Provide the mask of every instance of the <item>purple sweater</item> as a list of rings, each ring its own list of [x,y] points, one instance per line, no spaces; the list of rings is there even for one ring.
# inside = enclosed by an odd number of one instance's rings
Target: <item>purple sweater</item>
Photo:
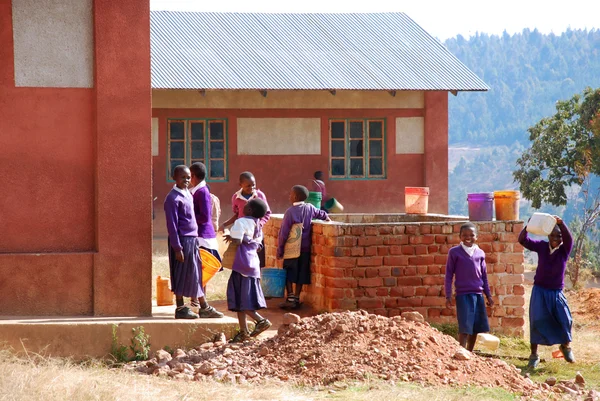
[[[217,238],[212,221],[212,208],[210,190],[205,186],[199,188],[194,192],[193,196],[194,210],[196,221],[198,225],[198,236],[205,239]]]
[[[451,248],[448,254],[446,267],[445,280],[445,286],[446,298],[451,298],[452,294],[452,283],[454,276],[456,276],[455,283],[456,295],[475,294],[480,294],[484,293],[487,297],[491,296],[487,278],[487,272],[485,260],[485,253],[480,248],[476,249],[472,257],[459,245]]]
[[[193,201],[191,194],[187,196],[173,188],[167,195],[164,202],[164,208],[166,219],[167,230],[169,235],[169,242],[172,247],[178,251],[183,249],[179,236],[189,236],[198,237],[198,227],[195,219]]]
[[[312,220],[315,219],[325,220],[329,217],[326,212],[315,208],[312,204],[302,203],[301,204],[292,206],[286,210],[280,229],[278,238],[277,257],[281,258],[283,257],[285,244],[288,238],[292,225],[298,223],[302,223],[303,227],[301,245],[301,252],[311,252],[311,242]]]
[[[559,225],[562,235],[562,243],[556,251],[550,254],[550,247],[548,241],[530,239],[525,227],[521,232],[519,236],[519,243],[525,248],[538,254],[538,263],[534,279],[534,284],[546,289],[558,290],[564,288],[564,276],[568,259],[573,246],[573,238],[567,226],[564,224]]]

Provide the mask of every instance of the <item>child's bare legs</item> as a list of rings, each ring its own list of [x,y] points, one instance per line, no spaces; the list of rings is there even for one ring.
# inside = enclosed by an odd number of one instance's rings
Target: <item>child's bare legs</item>
[[[247,326],[247,322],[246,315],[247,311],[238,311],[237,314],[240,328],[240,332],[244,332],[249,335],[249,331]]]
[[[286,281],[286,291],[288,296],[292,295],[294,291],[293,290],[293,283],[290,281]]]
[[[248,317],[249,316],[256,322],[262,321],[264,318],[255,311],[253,310],[251,311],[245,311],[245,313]]]
[[[477,338],[477,334],[472,334],[472,335],[465,333],[460,333],[459,336],[459,342],[462,347],[467,349],[467,350],[472,352]]]
[[[176,307],[183,307],[184,305],[184,300],[183,296],[176,296]]]
[[[533,356],[538,354],[538,344],[531,343],[530,346],[531,351],[531,355]]]

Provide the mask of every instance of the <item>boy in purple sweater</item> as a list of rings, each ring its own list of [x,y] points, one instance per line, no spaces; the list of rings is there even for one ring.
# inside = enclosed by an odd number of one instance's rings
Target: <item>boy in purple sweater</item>
[[[191,178],[190,170],[184,165],[177,165],[173,171],[174,187],[165,198],[164,205],[167,229],[169,234],[168,240],[169,244],[169,260],[172,290],[176,296],[176,310],[175,319],[195,319],[199,317],[207,317],[216,318],[223,317],[223,314],[217,311],[206,302],[201,284],[202,280],[201,264],[198,251],[198,228],[194,214],[193,198],[188,189]],[[200,306],[198,315],[184,304],[184,297],[189,297]]]
[[[569,229],[560,217],[555,216],[557,223],[546,241],[529,239],[525,226],[517,239],[523,247],[538,254],[538,264],[534,278],[534,284],[530,300],[529,312],[530,326],[530,342],[531,352],[528,368],[536,368],[540,360],[538,353],[538,344],[549,345],[559,344],[564,357],[567,362],[576,362],[570,345],[572,340],[571,330],[573,321],[567,301],[563,293],[565,269],[573,246],[573,240]]]
[[[459,344],[471,352],[473,350],[478,333],[489,331],[489,325],[484,301],[482,293],[485,293],[488,307],[494,306],[488,283],[484,251],[479,248],[475,243],[477,239],[477,231],[475,225],[471,223],[465,223],[461,227],[459,236],[461,240],[460,245],[451,248],[448,254],[446,267],[445,280],[446,308],[451,308],[452,282],[455,276],[457,318],[459,327]]]
[[[291,227],[297,223],[302,223],[301,253],[299,257],[291,259],[284,259],[283,266],[287,271],[286,280],[286,284],[287,300],[279,306],[285,309],[294,309],[299,307],[300,303],[300,295],[303,285],[311,283],[310,258],[311,260],[311,223],[313,219],[318,219],[327,221],[331,221],[326,212],[315,208],[312,204],[303,202],[308,198],[309,192],[307,188],[301,185],[297,185],[292,188],[290,195],[290,202],[294,205],[286,210],[280,229],[278,238],[277,257],[279,259],[283,258],[285,245],[290,233]],[[294,282],[296,285],[295,292],[293,288]]]

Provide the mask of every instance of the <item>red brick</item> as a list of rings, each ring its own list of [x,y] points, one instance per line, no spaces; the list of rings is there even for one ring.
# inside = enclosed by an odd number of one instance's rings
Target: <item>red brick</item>
[[[350,278],[327,278],[325,281],[325,286],[327,287],[338,288],[355,288],[357,287],[357,283],[356,279]]]
[[[407,307],[411,306],[411,304],[409,300],[411,298],[398,298],[397,301],[397,306],[402,307]]]
[[[330,301],[330,308],[334,310],[356,310],[357,308],[357,301],[354,299],[345,299],[337,300],[339,299],[334,299]]]
[[[399,287],[394,287],[390,289],[390,296],[395,297],[402,297],[403,295],[403,289]]]
[[[423,298],[419,297],[414,297],[412,298],[408,298],[409,305],[414,307],[415,306],[421,306],[422,304]]]
[[[433,234],[441,234],[442,232],[442,225],[436,224],[431,226],[432,228],[432,230],[431,230]]]
[[[352,276],[355,277],[366,277],[366,268],[356,268],[352,269]]]
[[[421,236],[414,235],[409,237],[409,244],[415,245],[418,244],[422,244],[423,237]]]
[[[453,227],[450,225],[446,224],[442,226],[441,233],[446,234],[451,234],[453,231]]]
[[[506,290],[507,292],[506,286],[500,285],[496,286],[494,286],[493,289],[492,293],[495,295],[505,295],[507,294]]]
[[[417,266],[417,275],[418,275],[422,276],[427,274],[428,270],[428,266]]]
[[[487,264],[489,273],[490,272],[497,273],[505,273],[506,271],[506,265],[502,263],[497,263],[493,264],[489,263],[491,264]]]
[[[442,244],[441,246],[440,244],[439,252],[442,254],[448,254],[449,249],[451,248],[450,246],[446,244]]]
[[[439,252],[439,246],[437,245],[429,245],[427,248],[428,253],[433,254],[435,254]]]
[[[419,277],[412,276],[414,277],[401,277],[397,278],[397,282],[399,286],[418,286],[422,284],[422,279]]]
[[[429,296],[439,297],[441,294],[442,290],[442,286],[431,286],[427,288],[427,290],[426,295]]]
[[[447,236],[445,235],[435,235],[435,242],[439,244],[443,244],[447,242]]]
[[[364,256],[376,256],[377,254],[377,246],[371,246],[369,247],[365,247],[364,250]]]
[[[427,270],[427,274],[432,275],[437,275],[441,273],[441,266],[428,266]]]
[[[397,277],[401,276],[403,273],[403,269],[399,267],[393,267],[391,271],[392,275],[392,276]]]
[[[435,308],[429,308],[428,310],[427,317],[430,318],[436,318],[440,317],[441,313],[441,309]]]
[[[460,243],[460,239],[459,234],[452,234],[447,237],[447,243],[449,244],[456,245]]]
[[[389,317],[398,316],[402,313],[401,312],[399,309],[388,309],[388,315]]]
[[[522,252],[524,251],[524,247],[520,244],[519,243],[515,243],[514,245],[513,243],[513,252]]]
[[[503,284],[522,284],[524,281],[524,276],[521,274],[516,275],[512,274],[514,275],[505,275],[500,278],[500,282]]]
[[[415,287],[405,287],[403,288],[402,289],[402,296],[406,297],[410,297],[415,295],[416,291],[415,292]]]
[[[354,297],[357,298],[361,298],[366,295],[365,289],[357,288],[358,289],[354,289]]]
[[[390,237],[386,237],[384,241],[385,246],[386,245],[407,245],[409,242],[408,236],[402,235],[396,235],[398,236]]]
[[[506,296],[502,301],[502,305],[523,306],[525,302],[523,301],[525,301],[523,296]]]
[[[447,256],[445,255],[434,255],[434,263],[437,264],[441,265],[445,265],[447,261]]]
[[[357,258],[357,266],[381,266],[383,263],[383,257],[379,257],[376,256],[372,257],[367,257]]]
[[[397,298],[388,298],[386,299],[385,300],[385,307],[388,308],[395,308],[397,305]]]
[[[405,226],[401,226],[397,225],[398,226],[394,226],[393,231],[394,235],[403,234],[405,233]]]
[[[418,255],[423,255],[427,254],[427,246],[425,245],[417,245],[413,248],[415,248],[415,254]]]
[[[422,236],[422,244],[429,245],[434,244],[435,242],[435,236],[433,235],[426,235]]]
[[[513,267],[513,273],[516,274],[523,274],[524,272],[524,266],[521,264],[514,264]]]
[[[389,287],[393,287],[397,285],[397,282],[395,277],[387,277],[383,279],[384,283],[384,286]]]
[[[445,306],[446,301],[445,298],[439,296],[435,297],[430,296],[422,298],[422,306]]]
[[[377,255],[381,256],[385,256],[389,255],[389,247],[383,246],[377,248]]]
[[[366,288],[365,291],[365,296],[371,298],[376,297],[377,288]]]
[[[352,247],[351,250],[351,256],[355,256],[353,257],[359,256],[363,256],[364,254],[364,248],[362,247]]]
[[[412,266],[408,266],[403,269],[403,275],[406,276],[412,276],[416,275],[416,267]]]
[[[385,256],[383,259],[384,265],[389,266],[404,266],[408,265],[408,256],[401,255],[399,256]]]
[[[492,245],[492,250],[495,252],[504,252],[506,249],[506,244],[501,242],[493,242]]]
[[[414,255],[415,251],[414,247],[410,245],[406,245],[402,246],[402,253],[406,255]]]
[[[444,316],[455,316],[455,310],[454,308],[450,309],[446,308],[443,308],[441,311],[441,315]]]
[[[508,327],[522,327],[525,323],[523,318],[519,317],[520,318],[511,318],[506,317],[502,318],[502,325]]]
[[[327,277],[336,277],[338,278],[345,277],[345,273],[346,271],[345,269],[337,268],[328,268],[324,270],[323,274]]]
[[[523,285],[514,285],[512,288],[512,293],[515,295],[524,295],[525,293],[525,289]]]
[[[434,256],[432,255],[421,255],[413,257],[409,257],[409,264],[414,265],[429,265],[434,264]]]
[[[393,232],[393,228],[390,226],[380,226],[379,229],[379,234],[381,234],[385,235],[390,234]]]
[[[441,275],[436,275],[438,276],[427,276],[422,278],[423,285],[444,285],[445,281],[445,277]]]
[[[360,236],[364,234],[364,228],[360,226],[352,226],[351,229],[351,234],[355,236]]]
[[[400,255],[402,254],[402,250],[401,246],[391,245],[393,246],[389,246],[389,253],[392,255]]]
[[[381,288],[377,288],[376,291],[376,295],[381,297],[387,297],[389,294],[389,288],[385,288],[383,287]]]
[[[524,316],[525,312],[525,309],[522,307],[516,307],[518,308],[514,308],[513,311],[514,316],[520,317]]]
[[[429,224],[424,224],[424,223],[420,225],[420,233],[423,234],[430,234],[431,232],[431,225]]]
[[[383,245],[383,237],[375,236],[370,236],[368,237],[360,237],[358,240],[358,246],[366,246],[379,245]]]
[[[356,265],[356,258],[352,257],[334,257],[332,258],[327,258],[327,265],[332,267],[351,268],[355,267]]]
[[[344,298],[345,296],[345,292],[343,289],[337,288],[325,288],[324,293],[324,295],[328,298]]]
[[[361,287],[378,287],[382,286],[383,282],[383,279],[379,277],[372,277],[374,278],[369,278],[359,279],[357,284]]]
[[[478,243],[478,245],[482,251],[483,250],[486,254],[488,254],[492,252],[492,247],[490,243]]]
[[[419,234],[419,224],[408,224],[405,229],[405,233],[409,235],[415,235]]]
[[[506,309],[500,306],[494,306],[493,311],[493,316],[498,317],[502,317],[506,315]]]
[[[378,275],[381,277],[390,277],[391,275],[391,268],[389,267],[379,267],[378,270]]]
[[[379,229],[378,227],[368,226],[366,227],[365,228],[365,235],[370,236],[374,236],[379,234]]]
[[[427,288],[425,287],[417,287],[419,288],[415,288],[415,296],[426,296],[427,294]]]
[[[368,278],[377,277],[378,275],[378,268],[374,267],[367,267],[366,270],[365,277]]]
[[[368,309],[381,308],[385,305],[381,299],[359,299],[357,303],[358,308],[361,309]]]

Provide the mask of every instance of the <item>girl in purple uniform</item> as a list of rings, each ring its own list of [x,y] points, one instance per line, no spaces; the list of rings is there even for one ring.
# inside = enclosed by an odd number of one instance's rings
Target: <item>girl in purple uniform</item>
[[[242,342],[263,332],[271,326],[271,322],[256,312],[267,307],[263,292],[260,283],[260,263],[257,251],[262,247],[261,243],[263,238],[260,219],[264,217],[268,210],[268,205],[262,199],[254,198],[244,205],[244,216],[237,219],[231,229],[230,234],[225,236],[226,241],[238,243],[237,249],[232,268],[232,272],[228,282],[227,291],[228,310],[237,312],[240,330],[230,342]],[[248,329],[246,316],[250,316],[255,322],[254,330],[250,333]]]
[[[560,217],[555,216],[557,223],[546,241],[529,239],[525,226],[517,239],[523,247],[538,254],[538,265],[535,274],[529,309],[531,354],[529,360],[528,368],[536,368],[540,360],[538,353],[538,344],[549,345],[559,344],[564,357],[567,362],[576,362],[570,345],[572,340],[571,330],[573,321],[567,301],[563,293],[565,269],[573,246],[573,240],[569,230]]]
[[[493,307],[494,303],[489,289],[485,259],[485,253],[475,243],[477,239],[477,231],[475,225],[471,223],[466,223],[461,226],[460,235],[461,244],[450,249],[447,259],[445,281],[446,307],[451,309],[452,283],[454,276],[455,281],[457,317],[459,328],[459,344],[471,352],[473,350],[478,333],[489,331],[489,326],[484,299],[482,293],[486,295],[488,307]]]

